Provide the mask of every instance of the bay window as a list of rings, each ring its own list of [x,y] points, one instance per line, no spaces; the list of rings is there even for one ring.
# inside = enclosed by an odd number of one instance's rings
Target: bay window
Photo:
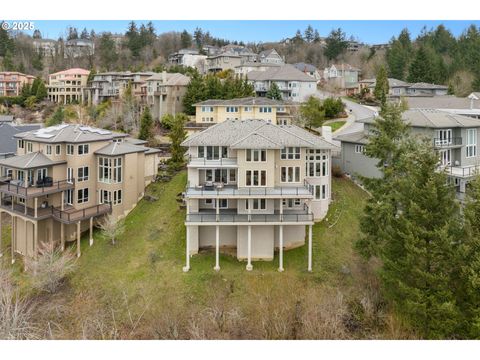
[[[98,181],[104,183],[121,183],[123,174],[122,173],[122,158],[120,157],[115,158],[99,157],[98,160]]]

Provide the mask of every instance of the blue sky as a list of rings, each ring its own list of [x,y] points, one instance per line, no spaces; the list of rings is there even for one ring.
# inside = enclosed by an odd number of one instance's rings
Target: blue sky
[[[297,29],[303,30],[310,24],[319,31],[321,36],[327,36],[332,29],[340,27],[346,32],[348,36],[353,35],[361,41],[370,44],[388,42],[392,36],[396,36],[406,26],[414,37],[419,34],[423,27],[432,28],[442,23],[457,36],[461,34],[463,30],[471,24],[480,25],[480,20],[464,21],[455,21],[451,20],[441,21],[431,21],[409,20],[404,21],[336,20],[316,20],[312,21],[296,20],[279,20],[265,21],[255,20],[241,21],[237,20],[227,21],[201,20],[197,21],[189,20],[170,21],[160,20],[153,22],[158,33],[170,31],[181,31],[185,29],[191,33],[197,27],[207,30],[215,37],[248,42],[260,42],[277,41],[294,35]],[[85,27],[89,30],[93,28],[96,32],[109,31],[113,33],[123,33],[128,26],[129,20],[88,20],[84,21],[78,20],[44,20],[40,21],[34,21],[35,27],[42,32],[43,37],[56,38],[65,34],[65,29],[71,25],[81,29]],[[149,22],[139,20],[135,23]]]

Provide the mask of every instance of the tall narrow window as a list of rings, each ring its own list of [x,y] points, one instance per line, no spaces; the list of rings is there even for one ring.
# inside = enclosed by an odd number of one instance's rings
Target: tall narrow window
[[[477,130],[475,129],[467,129],[467,137],[466,152],[466,156],[467,158],[476,156],[477,140]]]

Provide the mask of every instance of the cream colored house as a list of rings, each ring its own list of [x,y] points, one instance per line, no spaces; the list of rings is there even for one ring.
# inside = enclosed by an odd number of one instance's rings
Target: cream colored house
[[[213,124],[220,123],[229,120],[261,119],[275,124],[284,125],[289,125],[292,121],[292,117],[291,113],[293,105],[283,101],[279,101],[263,97],[248,97],[246,98],[240,98],[225,100],[221,100],[213,99],[200,102],[194,105],[196,109],[195,122],[192,126],[187,125],[187,130],[191,130],[192,133],[200,131]]]
[[[83,103],[84,99],[84,91],[87,85],[87,79],[91,71],[79,68],[73,68],[63,71],[62,71],[49,75],[47,88],[49,101],[50,100],[57,103],[64,104],[75,102]]]
[[[144,194],[144,189],[155,177],[159,161],[158,150],[145,147],[143,141],[129,138],[127,135],[81,125],[63,124],[17,134],[17,152],[15,156],[0,160],[1,181],[0,186],[0,213],[8,214],[12,222],[12,262],[15,254],[36,257],[41,243],[51,242],[64,248],[66,242],[77,240],[77,255],[80,256],[80,236],[83,231],[90,229],[90,242],[92,243],[92,229],[95,220],[106,214],[111,213],[117,218],[124,217],[133,209]],[[0,236],[0,254],[2,249]]]
[[[256,119],[252,120],[226,120],[192,136],[182,144],[188,148],[188,181],[185,195],[187,209],[186,224],[186,271],[190,270],[190,256],[205,248],[215,248],[216,257],[215,270],[220,270],[219,255],[220,249],[234,249],[238,259],[247,260],[247,270],[252,270],[252,260],[274,260],[274,252],[278,249],[279,271],[283,271],[283,250],[304,246],[308,226],[308,271],[312,270],[312,225],[323,218],[327,213],[331,199],[331,151],[337,147],[323,139],[299,127],[291,125],[280,126],[268,121]]]

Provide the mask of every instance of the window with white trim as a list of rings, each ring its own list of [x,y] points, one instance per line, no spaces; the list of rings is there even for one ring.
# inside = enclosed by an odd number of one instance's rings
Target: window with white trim
[[[324,184],[320,185],[314,185],[315,187],[315,198],[316,200],[320,200],[327,199],[328,197],[328,185]]]
[[[272,107],[260,107],[259,110],[260,113],[271,113],[272,111]]]
[[[77,180],[80,182],[84,181],[88,181],[89,177],[89,167],[87,166],[83,166],[85,167],[79,167],[77,170]]]
[[[355,145],[355,153],[363,154],[365,150],[364,147],[364,145],[357,145],[359,144]]]
[[[246,186],[266,186],[266,170],[246,170]]]
[[[33,152],[33,144],[31,142],[27,142],[27,153],[29,153]]]
[[[52,146],[50,145],[46,145],[46,151],[45,149],[46,155],[52,155]]]
[[[247,149],[246,152],[246,161],[249,162],[266,162],[266,150],[262,149]]]
[[[89,144],[81,144],[77,146],[77,151],[78,155],[85,155],[89,153]]]
[[[281,159],[284,160],[299,160],[301,156],[301,151],[300,147],[289,147],[281,149]]]
[[[329,175],[329,160],[328,155],[326,152],[319,149],[309,149],[307,153],[306,160],[306,172],[307,176],[312,177],[320,177]]]
[[[227,106],[226,108],[226,112],[229,113],[237,113],[239,108],[235,106]]]
[[[284,207],[289,208],[297,207],[301,205],[301,199],[295,198],[297,199],[282,199],[282,203]]]
[[[66,154],[69,155],[74,155],[74,145],[70,144],[67,144],[66,147]]]
[[[219,208],[222,209],[227,209],[228,207],[228,199],[219,199],[217,200],[219,203]]]
[[[210,106],[202,106],[201,109],[202,112],[213,112],[214,110],[214,108]]]
[[[62,145],[58,144],[56,145],[55,146],[55,155],[57,156],[61,155],[61,146]]]
[[[113,191],[113,206],[118,205],[122,203],[122,190],[121,189]]]
[[[286,167],[281,167],[281,182],[284,183],[299,183],[300,181],[300,167],[294,166],[296,167],[290,166]]]
[[[122,157],[113,158],[103,157],[98,157],[98,181],[104,183],[122,183]]]
[[[84,188],[82,189],[78,189],[77,194],[77,202],[78,204],[85,203],[89,201],[89,190],[88,188]]]
[[[266,199],[262,199],[254,198],[256,199],[251,199],[252,201],[252,209],[255,210],[266,210]],[[245,209],[248,210],[249,208],[249,203],[250,199],[246,199],[245,202]]]
[[[474,157],[476,156],[477,142],[477,130],[475,129],[467,129],[466,153],[466,158]]]
[[[24,140],[18,140],[18,145],[17,143],[18,148],[24,149]]]

